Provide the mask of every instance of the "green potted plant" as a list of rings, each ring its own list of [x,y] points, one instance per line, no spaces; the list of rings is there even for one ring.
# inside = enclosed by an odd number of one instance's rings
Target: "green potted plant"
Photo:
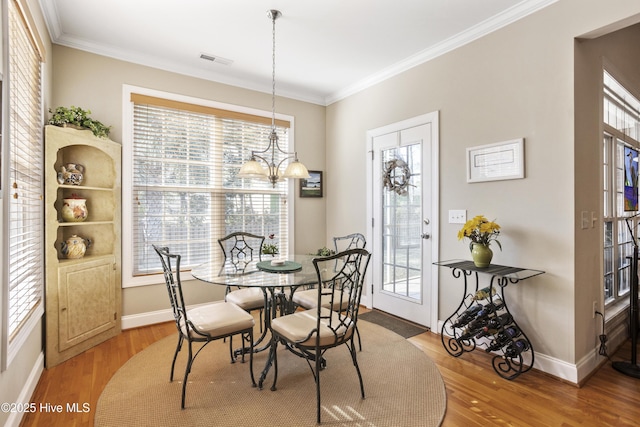
[[[327,256],[334,255],[335,253],[335,251],[330,249],[325,246],[325,247],[318,249],[318,250],[315,255],[324,257]]]
[[[275,256],[275,255],[279,254],[279,250],[277,244],[275,240],[275,234],[271,234],[268,236],[269,240],[268,243],[263,244],[262,248],[262,252],[263,254]]]
[[[54,110],[48,109],[52,116],[48,121],[47,124],[59,126],[71,125],[91,130],[95,137],[107,138],[111,127],[89,117],[92,111],[73,106],[69,107],[58,107]]]

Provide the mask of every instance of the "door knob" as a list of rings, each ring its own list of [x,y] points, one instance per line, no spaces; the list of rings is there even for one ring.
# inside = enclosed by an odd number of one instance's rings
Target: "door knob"
[[[428,239],[430,238],[430,234],[428,233],[422,233],[421,236],[423,239]]]

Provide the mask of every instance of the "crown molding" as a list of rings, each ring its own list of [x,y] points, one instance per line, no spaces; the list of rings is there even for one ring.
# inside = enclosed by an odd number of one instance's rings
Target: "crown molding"
[[[478,39],[542,9],[559,0],[529,0],[520,3],[485,21],[471,28],[386,68],[336,92],[327,95],[308,89],[287,86],[283,81],[279,83],[278,96],[315,104],[326,106],[355,94],[408,70],[432,60]],[[55,1],[47,0],[40,0],[47,27],[53,43],[120,60],[167,71],[250,90],[271,94],[271,82],[255,82],[255,76],[232,76],[214,71],[185,66],[174,62],[106,45],[91,43],[63,33]]]

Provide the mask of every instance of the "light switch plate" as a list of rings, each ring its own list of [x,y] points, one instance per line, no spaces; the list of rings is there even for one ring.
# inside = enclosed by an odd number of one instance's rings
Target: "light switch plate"
[[[448,213],[449,221],[447,222],[451,223],[462,224],[466,223],[467,219],[466,220],[467,217],[466,210],[449,210]]]

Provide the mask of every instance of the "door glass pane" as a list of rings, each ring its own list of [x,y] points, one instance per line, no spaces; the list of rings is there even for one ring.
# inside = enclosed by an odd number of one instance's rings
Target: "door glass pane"
[[[421,234],[422,226],[421,197],[422,193],[421,160],[421,143],[382,151],[382,167],[385,184],[382,188],[383,252],[383,282],[382,289],[387,292],[418,300],[422,299],[421,290],[421,273],[422,255]]]

